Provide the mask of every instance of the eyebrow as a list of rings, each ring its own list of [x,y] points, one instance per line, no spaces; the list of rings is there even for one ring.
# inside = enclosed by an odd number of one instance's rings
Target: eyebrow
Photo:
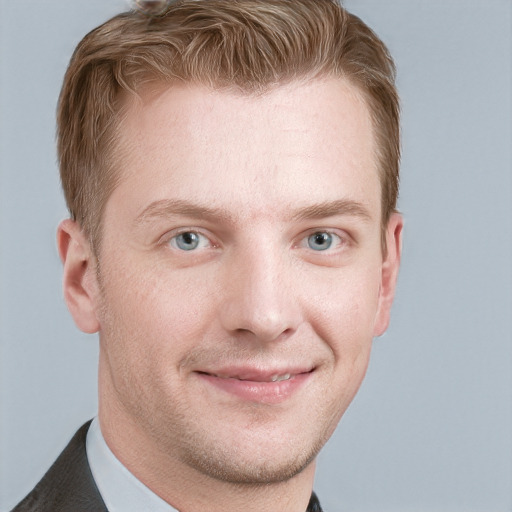
[[[309,220],[318,219],[336,216],[345,216],[358,217],[365,221],[372,221],[372,216],[369,210],[361,203],[353,200],[345,199],[341,199],[339,200],[317,203],[307,207],[297,209],[292,216],[292,220]]]
[[[168,200],[159,200],[152,203],[141,212],[135,219],[135,224],[144,224],[154,219],[175,216],[184,216],[197,219],[209,219],[213,221],[225,223],[233,223],[234,219],[228,210],[221,208],[215,208],[198,204],[185,200],[175,199],[177,200],[166,199]],[[345,216],[358,217],[365,221],[369,221],[373,218],[369,211],[363,204],[353,200],[344,199],[317,203],[306,207],[300,207],[294,210],[291,216],[292,221],[299,221],[319,219],[337,216]]]
[[[231,216],[228,211],[221,208],[215,208],[204,206],[185,200],[177,200],[159,200],[152,203],[141,212],[135,219],[135,224],[144,224],[156,218],[164,218],[178,215],[199,219],[209,218],[216,221],[227,222],[231,221]]]

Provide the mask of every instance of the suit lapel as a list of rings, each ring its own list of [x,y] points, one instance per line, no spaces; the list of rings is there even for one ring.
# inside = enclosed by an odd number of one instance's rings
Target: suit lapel
[[[90,421],[81,427],[55,462],[28,496],[14,508],[12,512],[108,512],[97,488],[90,470],[86,453],[86,437]]]

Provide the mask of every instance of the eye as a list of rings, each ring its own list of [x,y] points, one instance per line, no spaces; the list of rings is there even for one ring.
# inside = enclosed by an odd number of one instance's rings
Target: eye
[[[338,245],[342,242],[341,238],[337,235],[329,232],[315,232],[307,238],[307,247],[315,251],[326,251],[334,245]]]
[[[193,231],[187,231],[179,234],[175,236],[170,239],[170,245],[174,248],[183,251],[192,251],[201,248],[208,247],[210,244],[208,238],[201,234]]]

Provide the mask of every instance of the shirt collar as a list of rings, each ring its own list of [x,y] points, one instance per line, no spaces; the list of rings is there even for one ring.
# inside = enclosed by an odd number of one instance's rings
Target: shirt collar
[[[108,447],[101,432],[98,418],[94,418],[87,433],[86,444],[86,452],[93,477],[103,500],[109,512],[139,512],[143,510],[153,512],[179,512],[154,493],[131,473],[117,458]]]

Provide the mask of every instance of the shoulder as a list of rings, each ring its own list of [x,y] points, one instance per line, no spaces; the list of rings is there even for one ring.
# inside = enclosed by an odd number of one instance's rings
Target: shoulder
[[[86,448],[86,437],[90,421],[79,429],[61,454],[36,486],[11,512],[107,512],[91,473],[87,459]]]

